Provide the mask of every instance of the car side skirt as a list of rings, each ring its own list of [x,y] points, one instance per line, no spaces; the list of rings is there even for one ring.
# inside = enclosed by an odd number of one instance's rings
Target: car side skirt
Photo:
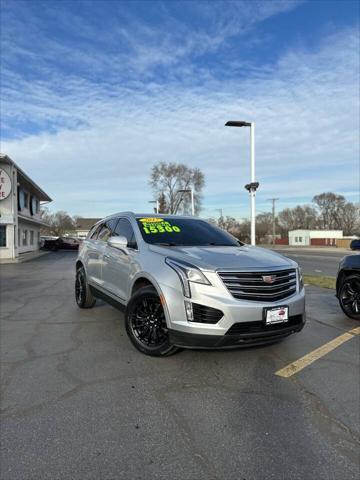
[[[91,292],[95,297],[100,299],[121,311],[124,312],[126,308],[126,306],[118,300],[100,290],[92,285],[89,285]]]

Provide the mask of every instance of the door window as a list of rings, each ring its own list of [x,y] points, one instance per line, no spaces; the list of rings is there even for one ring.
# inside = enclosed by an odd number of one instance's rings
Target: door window
[[[89,233],[88,239],[89,238],[93,240],[96,240],[100,231],[102,227],[102,224],[99,225],[94,227],[92,227],[92,229]]]
[[[117,224],[113,234],[115,236],[124,236],[127,240],[128,244],[128,248],[130,248],[137,249],[137,245],[133,228],[129,221],[128,220],[124,218],[120,218]]]
[[[97,239],[105,242],[111,235],[111,229],[106,224],[103,224],[98,234]]]
[[[114,235],[114,230],[118,219],[116,218],[112,218],[103,223],[97,237],[97,239],[103,241],[107,241],[110,237]]]

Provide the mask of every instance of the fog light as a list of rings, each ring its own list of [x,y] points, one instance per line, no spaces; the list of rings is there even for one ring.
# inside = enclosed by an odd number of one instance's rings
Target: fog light
[[[192,303],[188,301],[185,301],[185,308],[188,322],[189,321],[193,321],[194,319],[193,312]]]

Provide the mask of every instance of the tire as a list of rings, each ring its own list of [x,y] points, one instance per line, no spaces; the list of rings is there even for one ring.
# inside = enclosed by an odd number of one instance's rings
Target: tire
[[[126,330],[132,344],[141,352],[147,355],[154,356],[168,356],[173,354],[181,349],[170,344],[164,311],[157,291],[152,287],[143,287],[136,292],[130,300],[127,306],[125,314],[125,320]]]
[[[77,305],[81,308],[91,308],[96,304],[96,299],[91,292],[91,291],[86,279],[86,275],[84,267],[80,267],[76,272],[75,287],[75,297]]]
[[[345,277],[343,280],[340,288],[338,297],[340,306],[343,311],[348,317],[353,319],[360,320],[360,275],[355,274]]]

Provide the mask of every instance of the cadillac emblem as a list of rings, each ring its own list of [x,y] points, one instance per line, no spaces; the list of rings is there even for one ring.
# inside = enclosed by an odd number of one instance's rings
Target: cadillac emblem
[[[273,284],[276,280],[276,275],[265,275],[263,276],[262,277],[263,281],[268,284]]]

